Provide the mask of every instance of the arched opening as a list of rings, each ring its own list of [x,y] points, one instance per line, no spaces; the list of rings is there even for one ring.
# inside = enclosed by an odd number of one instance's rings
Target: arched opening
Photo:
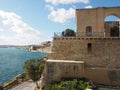
[[[91,26],[87,26],[86,29],[86,36],[92,36],[92,27]]]
[[[105,30],[105,36],[108,37],[119,37],[120,35],[120,24],[119,17],[112,15],[108,15],[110,16],[106,16],[104,22],[105,22],[104,26]]]

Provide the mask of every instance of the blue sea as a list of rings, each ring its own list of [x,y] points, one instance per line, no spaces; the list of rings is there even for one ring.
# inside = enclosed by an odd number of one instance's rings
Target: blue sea
[[[40,59],[39,58],[47,56],[47,53],[35,52],[31,52],[26,49],[9,48],[8,48],[0,48],[0,84],[2,84],[11,79],[17,75],[23,72],[24,71],[22,67],[25,61],[32,58],[36,59]]]

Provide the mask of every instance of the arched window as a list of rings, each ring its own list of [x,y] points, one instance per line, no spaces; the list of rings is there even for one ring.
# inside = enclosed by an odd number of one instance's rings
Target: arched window
[[[87,26],[86,29],[86,36],[92,36],[92,27],[91,26]]]

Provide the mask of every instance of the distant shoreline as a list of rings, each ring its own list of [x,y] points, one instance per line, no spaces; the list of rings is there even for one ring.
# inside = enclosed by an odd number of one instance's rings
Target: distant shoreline
[[[23,49],[26,48],[24,49],[29,49],[29,46],[21,46],[9,45],[0,45],[0,48],[14,48]]]
[[[48,54],[51,53],[51,48],[49,47],[44,48],[35,50],[28,50],[32,52],[37,52],[48,53]]]

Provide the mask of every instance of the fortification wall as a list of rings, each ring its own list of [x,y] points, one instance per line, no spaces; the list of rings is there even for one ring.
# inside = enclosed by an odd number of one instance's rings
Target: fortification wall
[[[113,15],[118,16],[120,19],[120,7],[114,7],[108,8],[100,7],[102,8],[90,9],[77,9],[76,12],[76,28],[77,30],[76,37],[54,37],[53,39],[52,52],[49,57],[49,59],[52,59],[52,61],[47,61],[46,64],[45,74],[46,79],[46,83],[49,83],[53,81],[58,81],[63,77],[74,77],[72,76],[79,77],[85,77],[89,79],[94,81],[96,83],[101,84],[116,85],[120,85],[120,37],[110,37],[110,32],[109,34],[109,38],[107,34],[106,36],[104,25],[104,20],[106,16]],[[82,61],[85,63],[70,63],[71,61],[75,61],[74,62],[78,61]],[[88,33],[86,33],[89,29],[89,34],[91,30],[91,33],[93,34],[88,35]],[[57,61],[53,61],[55,60],[59,60],[59,62]],[[67,61],[65,62],[61,61],[63,60]],[[82,67],[81,69],[81,66],[84,66],[84,68]]]
[[[83,61],[85,62],[85,66],[90,67],[96,67],[113,68],[119,68],[120,70],[120,59],[119,61],[120,57],[120,38],[55,38],[53,41],[52,52],[53,53],[51,53],[49,58],[55,60],[57,59],[62,60],[74,60]],[[91,44],[91,49],[89,52],[88,44]]]
[[[59,81],[63,78],[83,78],[83,77],[88,79],[94,81],[95,84],[101,84],[110,85],[114,85],[119,86],[120,84],[120,69],[111,69],[111,70],[104,68],[89,68],[85,67],[84,62],[78,61],[74,61],[58,60],[50,60],[46,61],[45,73],[44,73],[45,75],[44,76],[45,82],[43,83],[48,84],[54,82]]]
[[[47,84],[55,81],[60,81],[64,76],[64,78],[67,77],[67,78],[72,77],[76,77],[83,76],[82,73],[83,75],[84,66],[84,62],[83,61],[79,61],[75,62],[77,61],[73,61],[59,60],[47,60],[46,63],[45,71],[45,75],[43,76],[45,76],[45,80]],[[78,72],[79,70],[79,74]]]

